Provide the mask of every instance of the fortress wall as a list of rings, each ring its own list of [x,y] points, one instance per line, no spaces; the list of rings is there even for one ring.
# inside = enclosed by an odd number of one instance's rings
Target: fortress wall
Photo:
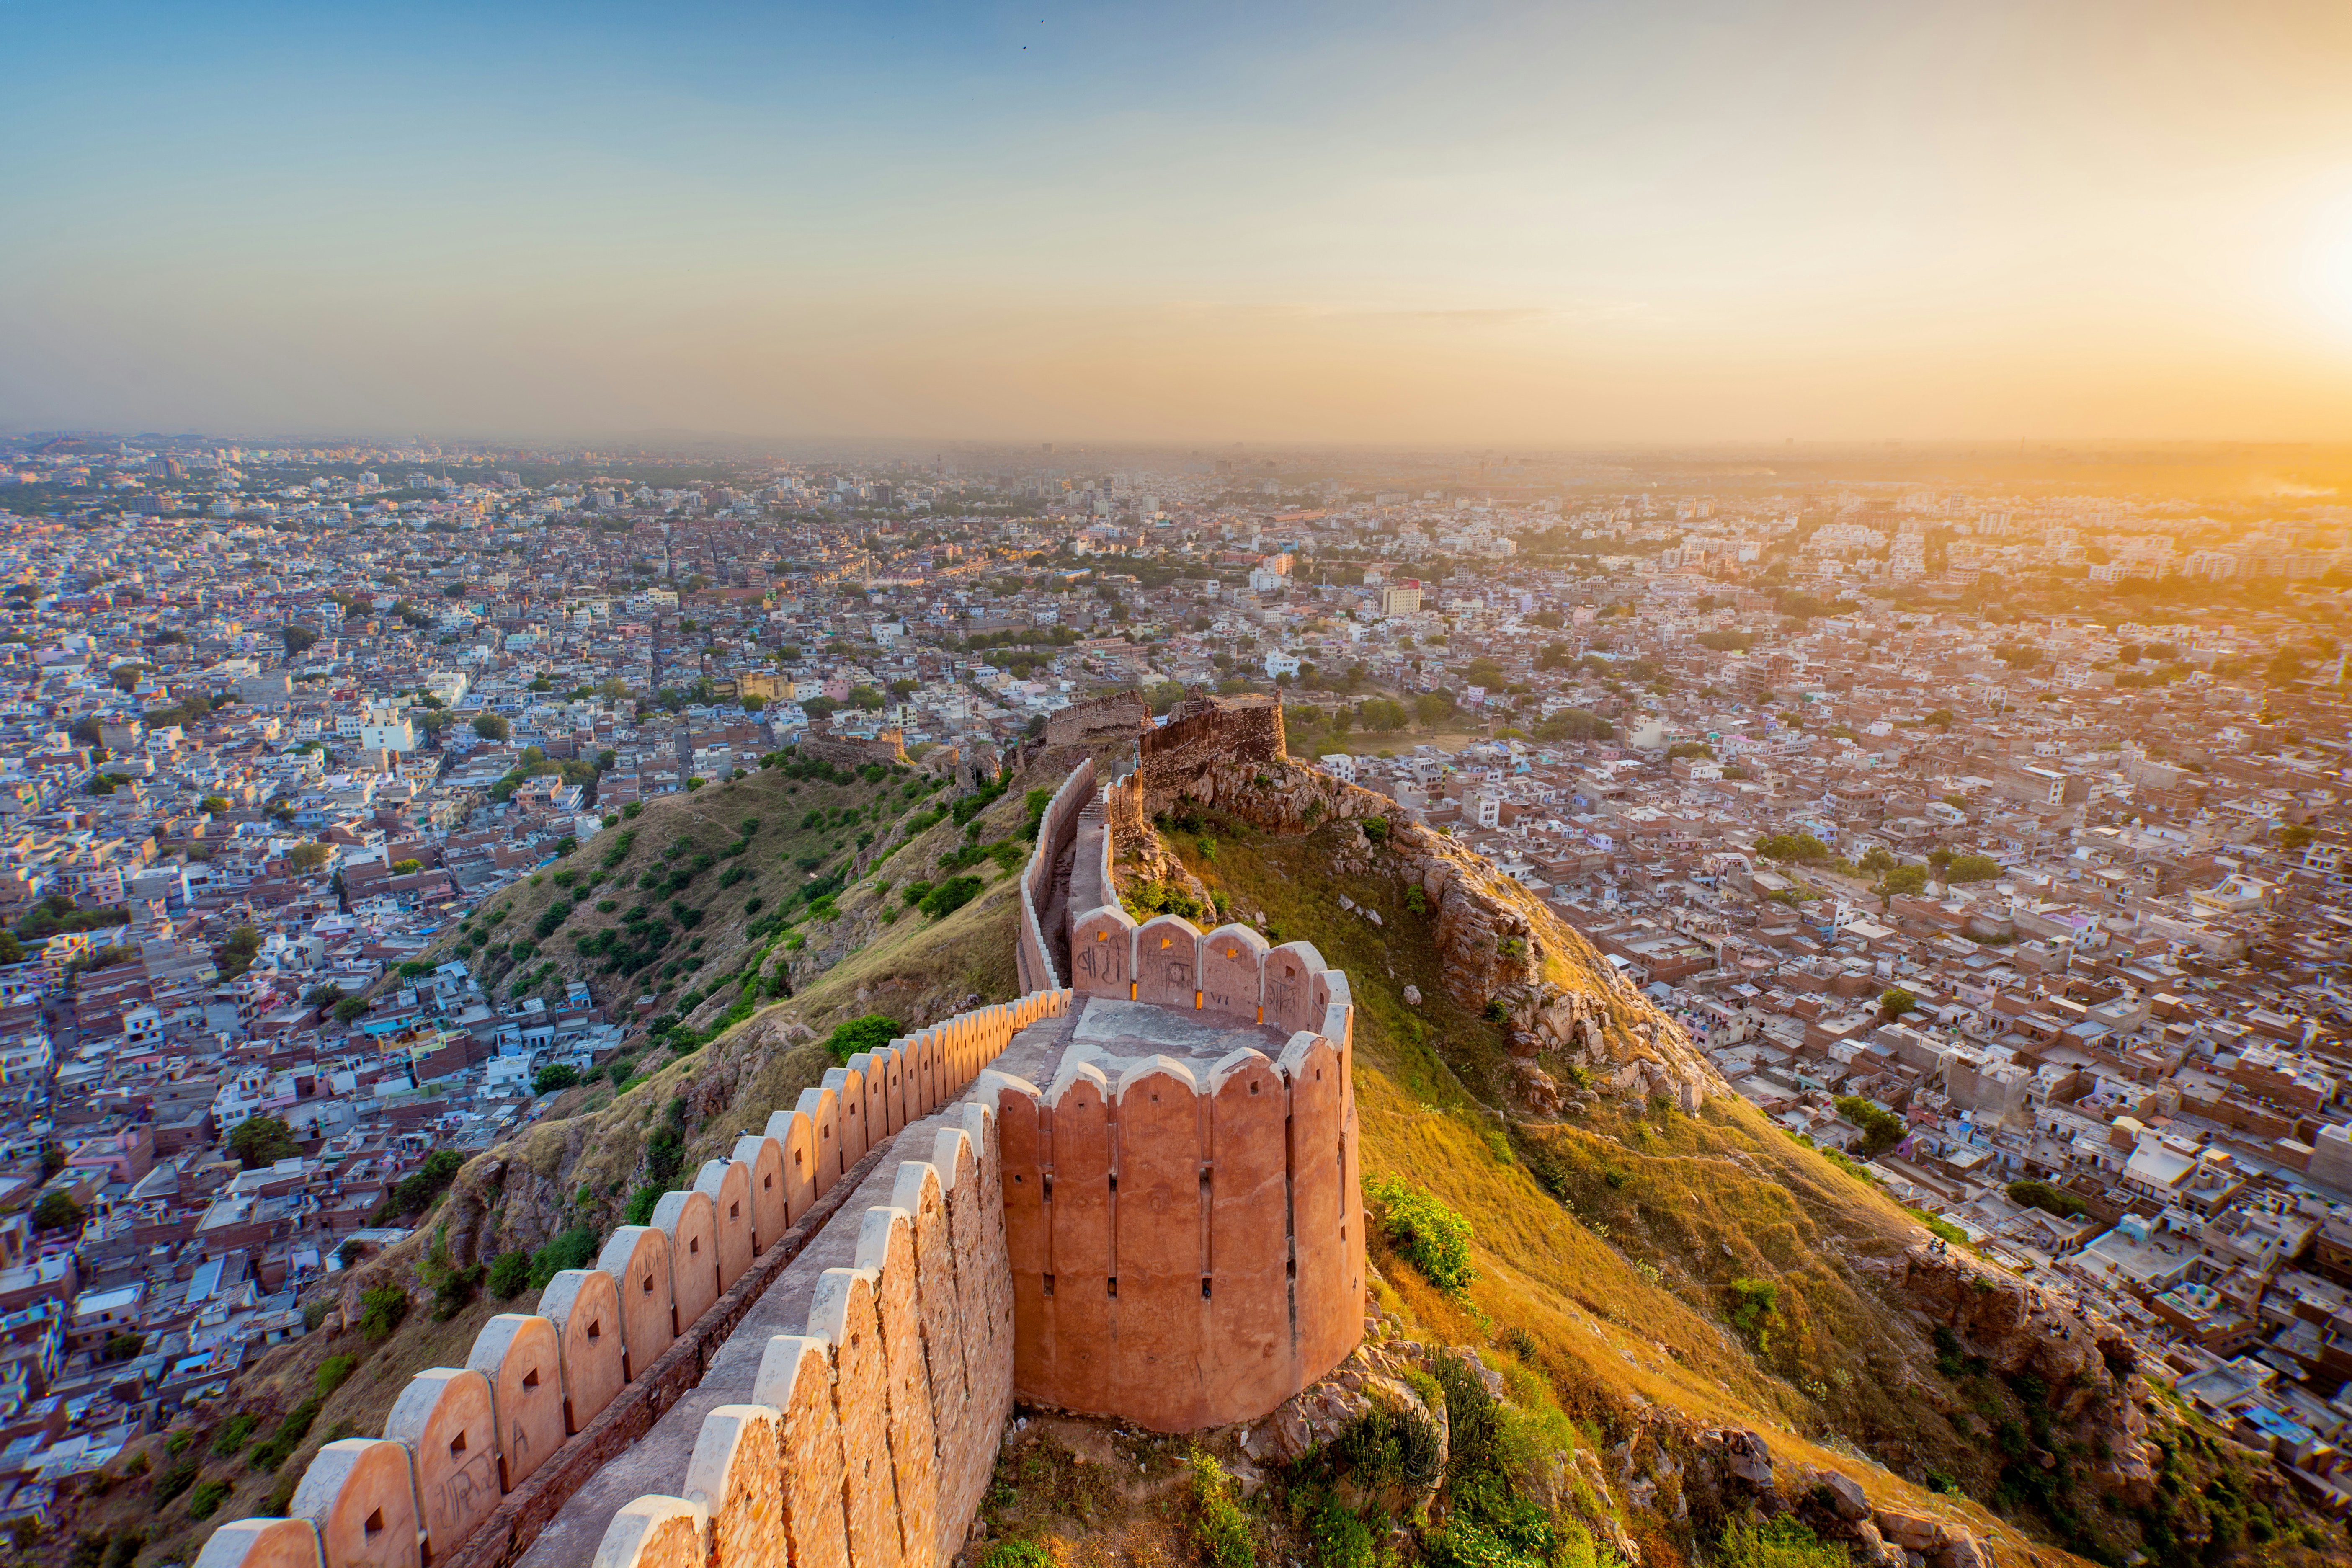
[[[1117,902],[1069,912],[1072,994],[1149,1004],[1280,1030],[1288,1039],[1277,1062],[1253,1049],[1233,1052],[1208,1071],[1160,1057],[1129,1066],[1115,1085],[1092,1063],[1068,1066],[1045,1089],[1005,1078],[995,1082],[1009,1288],[1015,1302],[1013,1371],[1021,1398],[1173,1432],[1259,1418],[1342,1361],[1361,1337],[1364,1278],[1356,1114],[1351,1087],[1352,1005],[1347,979],[1305,941],[1272,945],[1257,931],[1233,923],[1205,933],[1185,918],[1162,913],[1139,924]],[[1131,811],[1110,813],[1101,849],[1106,897],[1121,815],[1139,816],[1142,776],[1153,758],[1280,759],[1280,710],[1270,703],[1206,700],[1184,705],[1169,725],[1143,735],[1144,763],[1105,795],[1132,795]]]
[[[296,1489],[292,1521],[238,1521],[217,1531],[204,1551],[205,1568],[478,1568],[511,1562],[569,1497],[689,1390],[745,1310],[794,1260],[850,1191],[838,1177],[793,1179],[813,1159],[836,1097],[827,1093],[737,1142],[732,1159],[707,1163],[691,1191],[664,1194],[652,1225],[619,1226],[591,1269],[564,1271],[543,1290],[537,1314],[501,1313],[482,1329],[465,1368],[420,1372],[395,1402],[382,1439],[344,1439],[323,1447]],[[810,1334],[780,1360],[779,1405],[721,1405],[709,1415],[679,1499],[645,1499],[615,1517],[604,1545],[625,1563],[783,1564],[773,1542],[788,1539],[793,1562],[861,1568],[940,1568],[979,1507],[1012,1398],[1013,1331],[992,1111],[969,1105],[922,1159],[900,1163],[891,1205],[858,1215],[860,1268],[825,1271],[810,1312]],[[1067,1012],[1070,993],[1047,991],[947,1020],[923,1034],[945,1041],[928,1080],[940,1103],[953,1101],[1023,1026]],[[882,1117],[892,1052],[872,1072],[875,1108]],[[803,1486],[809,1464],[841,1477],[827,1493]],[[841,1506],[845,1484],[854,1511],[834,1526],[819,1516]]]
[[[995,1079],[1009,1284],[1016,1304],[1013,1378],[1022,1400],[1178,1432],[1258,1418],[1339,1363],[1360,1338],[1364,1284],[1360,1215],[1353,1199],[1356,1126],[1337,1046],[1317,1034],[1299,1032],[1277,1063],[1253,1050],[1233,1052],[1204,1079],[1169,1058],[1146,1058],[1111,1086],[1091,1065],[1070,1068],[1047,1090],[1006,1077]]]
[[[1076,837],[1077,817],[1093,794],[1095,780],[1094,763],[1090,758],[1080,762],[1056,790],[1042,819],[1035,846],[1021,878],[1022,917],[1016,958],[1024,992],[1060,989],[1064,981],[1057,972],[1043,923],[1050,901],[1054,872],[1060,855]]]

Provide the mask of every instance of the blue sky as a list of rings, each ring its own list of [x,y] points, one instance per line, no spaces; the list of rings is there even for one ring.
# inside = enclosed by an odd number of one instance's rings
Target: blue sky
[[[0,132],[0,424],[566,435],[677,426],[757,434],[1551,441],[1885,435],[2342,435],[2352,399],[2352,11],[2323,5],[1867,5],[1647,6],[100,6],[28,8],[16,20]]]

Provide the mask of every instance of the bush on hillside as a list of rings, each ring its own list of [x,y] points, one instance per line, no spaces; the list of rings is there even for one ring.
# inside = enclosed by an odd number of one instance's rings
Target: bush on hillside
[[[1246,1519],[1234,1498],[1233,1481],[1214,1458],[1195,1447],[1188,1457],[1197,1512],[1191,1526],[1195,1543],[1212,1568],[1255,1568],[1256,1558]]]
[[[882,1014],[869,1014],[837,1025],[826,1039],[825,1049],[836,1063],[845,1065],[852,1056],[878,1050],[905,1032],[899,1021]]]
[[[1455,1291],[1465,1288],[1477,1276],[1469,1256],[1469,1243],[1474,1233],[1467,1219],[1426,1192],[1412,1189],[1391,1179],[1374,1179],[1365,1186],[1390,1246],[1441,1290]]]

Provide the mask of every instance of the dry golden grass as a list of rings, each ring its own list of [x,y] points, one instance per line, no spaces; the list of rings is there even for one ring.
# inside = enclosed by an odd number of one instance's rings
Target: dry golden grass
[[[1397,889],[1376,874],[1342,879],[1329,868],[1337,826],[1299,840],[1213,829],[1214,859],[1202,858],[1193,834],[1176,846],[1189,868],[1287,939],[1305,937],[1349,974],[1357,1013],[1356,1080],[1365,1173],[1423,1187],[1471,1220],[1478,1279],[1458,1297],[1436,1290],[1403,1264],[1382,1265],[1396,1302],[1436,1335],[1454,1342],[1519,1346],[1579,1423],[1602,1435],[1622,1429],[1643,1403],[1667,1406],[1699,1423],[1756,1429],[1782,1459],[1845,1471],[1885,1505],[1958,1517],[2013,1551],[2030,1543],[2022,1531],[1965,1499],[1933,1494],[1864,1455],[1975,1480],[1986,1470],[1979,1447],[1900,1389],[1904,1372],[1932,1358],[1920,1331],[1847,1260],[1896,1255],[1919,1230],[1911,1216],[1727,1096],[1694,1117],[1608,1105],[1578,1123],[1524,1127],[1504,1116],[1507,1059],[1500,1030],[1445,997],[1427,919],[1409,913]],[[1760,1354],[1725,1321],[1729,1280],[1772,1279],[1785,1306],[1770,1354]],[[1556,926],[1544,944],[1564,957],[1554,981],[1597,990],[1593,979],[1570,973],[1585,945]],[[1340,894],[1382,913],[1381,928],[1339,908]],[[1643,1540],[1645,1561],[1667,1561],[1671,1542]],[[1538,1180],[1530,1163],[1544,1163],[1566,1201]],[[1401,1000],[1409,982],[1423,995],[1417,1008]],[[2037,1539],[2045,1562],[2065,1557]]]

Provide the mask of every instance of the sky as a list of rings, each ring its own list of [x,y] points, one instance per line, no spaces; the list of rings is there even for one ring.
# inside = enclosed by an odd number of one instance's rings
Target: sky
[[[0,428],[535,439],[682,434],[977,440],[1436,442],[1548,448],[1623,442],[2021,438],[2352,440],[2352,8],[2336,0],[1605,5],[988,5],[258,4],[16,6],[0,41]]]

